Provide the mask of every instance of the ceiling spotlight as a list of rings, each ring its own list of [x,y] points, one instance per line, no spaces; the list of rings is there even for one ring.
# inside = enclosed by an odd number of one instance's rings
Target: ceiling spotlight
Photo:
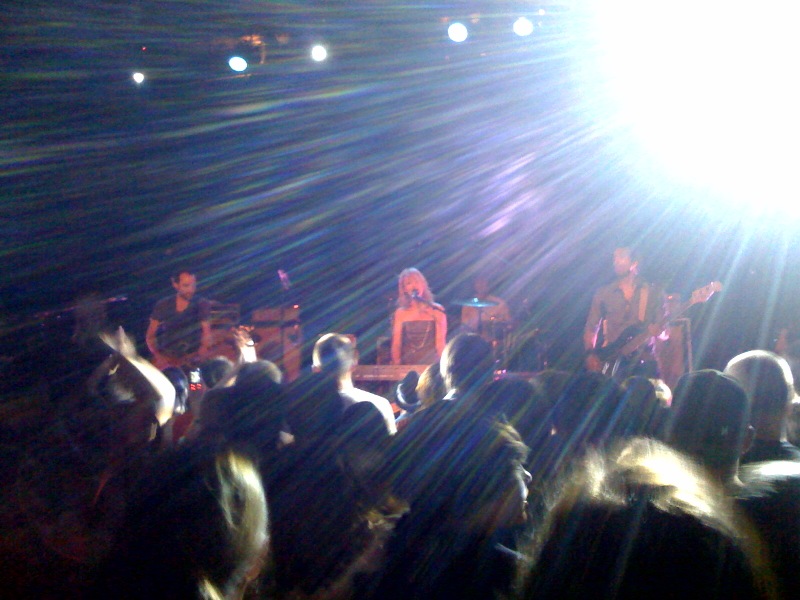
[[[228,64],[231,69],[236,72],[242,72],[246,70],[248,66],[247,61],[243,58],[238,56],[234,56],[229,59]]]
[[[533,23],[528,19],[524,17],[520,17],[513,23],[513,30],[515,34],[521,37],[527,36],[531,35],[534,29]]]
[[[326,48],[322,45],[316,44],[311,49],[311,57],[314,61],[319,62],[326,60],[328,53]]]
[[[463,42],[467,39],[468,35],[468,31],[466,26],[459,22],[453,22],[448,28],[448,37],[454,42],[459,43]]]
[[[133,81],[137,84],[141,84],[144,82],[145,78],[144,74],[140,72],[133,72],[132,77]]]

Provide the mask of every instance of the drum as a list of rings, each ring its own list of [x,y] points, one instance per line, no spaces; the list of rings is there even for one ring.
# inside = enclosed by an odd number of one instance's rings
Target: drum
[[[511,322],[492,319],[482,321],[482,329],[481,336],[492,345],[494,359],[501,364],[505,364],[509,353],[513,330]]]

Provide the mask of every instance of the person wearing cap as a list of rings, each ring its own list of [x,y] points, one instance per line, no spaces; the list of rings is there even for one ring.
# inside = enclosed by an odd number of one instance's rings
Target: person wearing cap
[[[740,455],[751,445],[755,432],[750,423],[750,404],[745,390],[735,379],[717,370],[705,369],[684,374],[679,380],[673,392],[673,400],[665,431],[665,441],[674,448],[686,454],[703,466],[721,484],[732,492],[743,487],[738,475]]]

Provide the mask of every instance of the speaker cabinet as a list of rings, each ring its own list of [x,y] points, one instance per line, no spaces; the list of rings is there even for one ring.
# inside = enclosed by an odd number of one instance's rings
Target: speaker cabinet
[[[692,370],[693,366],[692,345],[691,320],[687,318],[679,318],[669,322],[666,330],[670,337],[665,340],[657,339],[655,346],[655,355],[661,377],[672,390],[682,374]]]
[[[302,349],[303,339],[299,304],[283,308],[277,308],[267,307],[255,310],[252,315],[253,337],[258,357],[273,362],[282,369],[286,381],[294,381],[299,377],[302,361]]]

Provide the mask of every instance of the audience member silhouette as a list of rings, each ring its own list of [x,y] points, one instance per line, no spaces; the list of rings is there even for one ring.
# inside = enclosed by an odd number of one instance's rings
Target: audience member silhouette
[[[417,490],[410,502],[410,509],[397,524],[387,546],[384,566],[372,583],[361,590],[363,597],[385,600],[400,599],[483,599],[511,593],[521,556],[499,542],[505,529],[524,521],[529,474],[522,468],[527,449],[511,426],[495,424],[489,427],[472,429],[470,434],[449,445],[442,455],[429,457],[438,464],[438,478]]]
[[[196,446],[162,454],[145,475],[130,501],[126,517],[118,532],[116,544],[98,573],[93,598],[141,599],[208,598],[218,599],[239,597],[245,586],[257,575],[266,556],[268,535],[267,508],[264,491],[255,464],[245,457],[230,451],[217,452],[210,448]]]
[[[672,447],[688,455],[704,467],[717,482],[733,493],[742,486],[738,476],[739,458],[753,440],[753,429],[749,424],[749,401],[743,388],[735,379],[718,371],[707,369],[688,373],[681,376],[673,393],[673,402],[665,428],[665,440]]]
[[[592,451],[584,463],[564,485],[540,532],[538,546],[532,550],[534,562],[520,597],[525,600],[543,598],[594,598],[619,600],[644,598],[751,599],[775,597],[774,581],[766,564],[761,560],[756,537],[752,536],[745,522],[737,517],[730,500],[688,460],[656,441],[637,437],[606,456]]]
[[[750,401],[751,422],[755,429],[755,438],[752,445],[742,457],[741,462],[745,463],[769,460],[789,460],[800,461],[800,449],[791,444],[787,440],[788,421],[792,406],[792,401],[795,397],[793,377],[789,365],[784,358],[768,351],[754,350],[735,356],[726,366],[725,373],[736,379],[746,391]]]

